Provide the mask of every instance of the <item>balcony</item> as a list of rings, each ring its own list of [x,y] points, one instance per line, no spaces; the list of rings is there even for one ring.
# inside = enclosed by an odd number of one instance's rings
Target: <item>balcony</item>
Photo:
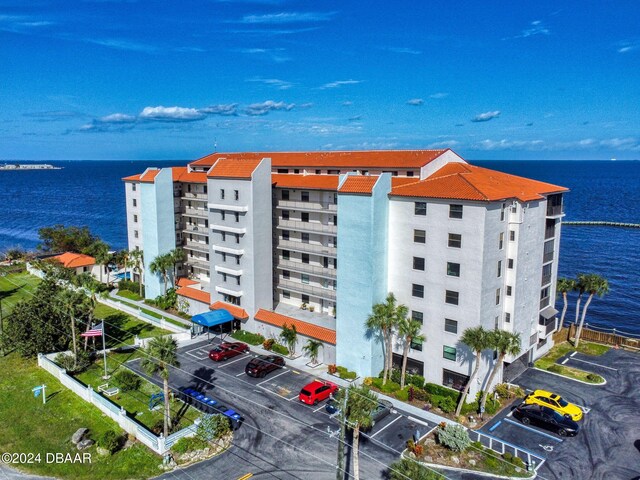
[[[182,227],[182,231],[186,233],[202,235],[203,236],[208,236],[208,228],[203,225],[191,225],[187,224]]]
[[[208,211],[205,209],[201,209],[185,207],[183,213],[183,215],[192,216],[192,217],[209,219],[208,218]]]
[[[546,216],[549,217],[555,218],[564,216],[563,206],[561,205],[552,205],[548,204],[547,209]]]
[[[277,209],[294,210],[301,211],[318,212],[337,213],[337,204],[328,202],[307,202],[284,200],[280,200],[276,206]]]
[[[208,203],[208,208],[218,210],[238,212],[248,212],[248,206],[244,205],[222,204]]]
[[[186,241],[183,248],[199,252],[205,253],[209,253],[209,245],[205,243],[189,241]]]
[[[208,199],[208,195],[204,193],[183,192],[181,199],[189,201],[190,200],[195,200],[202,201],[206,202]]]
[[[217,224],[214,224],[210,225],[211,230],[215,231],[219,231],[236,234],[242,234],[242,235],[246,233],[246,228],[242,227],[233,227],[225,225]]]
[[[289,270],[301,273],[308,273],[320,277],[327,278],[332,280],[336,278],[337,270],[333,269],[316,266],[305,263],[286,260],[281,259],[278,264],[278,268],[282,269]]]
[[[298,241],[284,240],[280,240],[277,247],[281,249],[285,249],[298,252],[309,253],[315,254],[321,256],[333,257],[333,258],[337,257],[337,248],[313,243],[305,243]]]
[[[286,280],[280,279],[277,288],[293,291],[298,293],[305,294],[331,301],[336,301],[336,294],[335,290],[331,289],[313,286],[290,280]]]
[[[242,289],[241,291],[239,286],[237,286],[238,290],[233,289],[234,287],[224,284],[226,285],[222,286],[216,285],[215,290],[219,293],[225,294],[237,297],[239,297],[243,296],[243,292]]]
[[[539,322],[538,329],[538,334],[543,337],[546,337],[556,329],[557,318],[553,317],[549,319],[545,319],[541,317]]]
[[[286,229],[305,232],[329,235],[337,235],[337,225],[324,224],[316,222],[307,222],[288,220],[280,220],[280,221],[276,228],[281,229]]]
[[[210,270],[210,261],[203,257],[189,256],[187,256],[186,261],[185,263],[202,268],[208,270]]]
[[[220,245],[213,245],[213,250],[217,252],[221,252],[230,254],[235,255],[243,255],[244,253],[244,249],[240,248],[231,248],[226,246]]]

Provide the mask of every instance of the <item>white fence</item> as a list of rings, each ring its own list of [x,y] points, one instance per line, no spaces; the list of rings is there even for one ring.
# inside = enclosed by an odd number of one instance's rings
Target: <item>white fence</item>
[[[165,320],[164,318],[158,318],[151,315],[147,314],[140,309],[121,302],[116,301],[108,298],[98,298],[98,301],[111,307],[120,310],[148,323],[151,323],[161,328],[180,334],[180,336],[174,336],[177,341],[191,339],[190,330],[188,326],[181,327]]]
[[[127,412],[93,390],[92,386],[85,386],[67,374],[65,370],[58,366],[51,359],[57,354],[38,354],[38,365],[59,380],[61,384],[86,401],[96,406],[106,415],[116,422],[128,433],[135,436],[142,443],[158,454],[164,454],[179,438],[195,435],[196,425],[191,425],[165,438],[161,436],[159,437],[127,416]]]

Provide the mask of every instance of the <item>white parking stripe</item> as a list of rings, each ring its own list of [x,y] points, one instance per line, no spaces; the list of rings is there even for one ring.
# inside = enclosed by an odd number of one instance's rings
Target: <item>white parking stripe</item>
[[[589,364],[603,368],[614,371],[618,371],[618,369],[602,365],[592,362],[575,358],[572,358],[572,360],[581,362]]]
[[[231,361],[226,361],[218,367],[219,369],[224,368],[229,365],[233,364],[237,362],[242,361],[247,359],[243,353],[238,359]]]
[[[398,415],[395,419],[376,432],[376,433],[370,436],[370,438],[373,438],[391,425],[403,417],[400,415]]]
[[[429,424],[421,420],[411,416],[408,416],[407,418],[412,421],[420,423],[427,426],[431,426]]]
[[[321,406],[314,410],[313,409],[314,413],[319,411],[320,410],[324,409],[325,407],[326,406],[322,405]]]
[[[236,377],[238,377],[246,374],[244,373],[246,372],[242,372],[236,375]]]
[[[569,360],[569,358],[566,358],[562,363],[561,361],[561,365],[565,365]]]
[[[257,384],[257,386],[260,386],[265,383],[279,377],[280,376],[285,374],[289,372],[288,371],[284,371],[272,377]]]
[[[505,418],[505,421],[511,424],[515,425],[519,427],[533,432],[558,442],[561,443],[564,441],[560,439],[546,433],[542,432],[538,430],[515,421],[508,419]]]

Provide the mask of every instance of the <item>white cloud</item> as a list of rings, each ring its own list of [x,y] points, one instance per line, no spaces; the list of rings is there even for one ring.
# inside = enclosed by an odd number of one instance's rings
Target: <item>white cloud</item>
[[[436,99],[441,99],[446,97],[450,94],[442,92],[439,92],[429,95],[429,98]]]
[[[353,105],[353,102],[351,101],[345,101],[340,105],[345,106],[349,106]]]
[[[523,30],[520,34],[515,36],[514,38],[526,38],[531,36],[540,35],[550,35],[550,29],[541,21],[538,20],[531,22],[530,27]]]
[[[206,114],[228,116],[237,115],[237,109],[238,103],[233,103],[231,104],[222,104],[214,105],[200,109],[199,111]]]
[[[256,77],[245,80],[251,82],[263,83],[263,84],[274,87],[280,90],[286,90],[291,88],[294,84],[290,82],[284,80],[276,79],[267,79],[259,77]]]
[[[134,42],[124,39],[97,39],[85,38],[86,42],[120,50],[124,50],[147,53],[156,53],[159,49],[156,47],[151,45]]]
[[[489,139],[484,139],[471,147],[480,150],[511,150],[515,149],[536,150],[540,150],[545,148],[545,142],[541,140],[534,140],[520,141],[504,139],[496,141]]]
[[[100,118],[99,121],[103,123],[131,123],[136,121],[136,117],[134,116],[121,113],[115,113]]]
[[[336,88],[346,85],[353,85],[362,83],[362,81],[358,80],[348,79],[350,80],[341,80],[328,83],[325,84],[320,87],[321,89]]]
[[[417,106],[421,106],[424,104],[424,100],[421,98],[414,98],[412,99],[411,99],[406,102],[408,105]]]
[[[490,112],[485,112],[477,115],[470,121],[475,122],[485,122],[493,119],[499,117],[499,116],[501,112],[499,111],[488,111]]]
[[[196,109],[192,108],[178,107],[179,106],[170,107],[159,106],[155,107],[145,107],[140,114],[139,118],[146,120],[167,121],[171,122],[192,121],[202,120],[205,116],[205,114]]]
[[[460,145],[460,142],[456,140],[447,140],[445,141],[435,142],[426,146],[429,149],[455,148]]]
[[[247,15],[242,18],[241,23],[250,24],[279,24],[294,23],[311,22],[328,21],[336,12],[281,12],[283,13],[256,15]]]
[[[245,113],[252,116],[264,115],[272,111],[288,111],[292,110],[295,106],[295,104],[288,104],[284,102],[276,102],[269,100],[264,102],[251,104],[245,109]]]
[[[636,50],[640,48],[640,41],[623,41],[618,43],[617,53],[625,53],[630,52]]]
[[[421,51],[410,48],[402,47],[386,47],[383,49],[396,53],[418,55],[422,53]]]

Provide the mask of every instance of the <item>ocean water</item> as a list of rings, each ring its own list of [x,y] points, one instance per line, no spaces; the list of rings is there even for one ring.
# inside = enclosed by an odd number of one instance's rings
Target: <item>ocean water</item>
[[[127,244],[123,177],[144,171],[149,166],[165,167],[186,164],[186,161],[56,161],[51,163],[64,169],[59,170],[21,171],[0,171],[0,251],[17,246],[32,249],[38,245],[38,228],[57,224],[87,226],[115,249],[125,248]],[[614,328],[640,336],[640,229],[605,227],[564,226],[562,231],[559,272],[561,276],[574,277],[579,273],[597,273],[607,278],[610,284],[610,293],[602,299],[594,299],[588,311],[587,322],[602,328]],[[570,191],[565,197],[565,220],[597,220],[640,223],[640,161],[472,161],[473,164],[568,187]],[[573,296],[566,320],[573,320]],[[561,309],[563,303],[559,298],[555,308]]]

